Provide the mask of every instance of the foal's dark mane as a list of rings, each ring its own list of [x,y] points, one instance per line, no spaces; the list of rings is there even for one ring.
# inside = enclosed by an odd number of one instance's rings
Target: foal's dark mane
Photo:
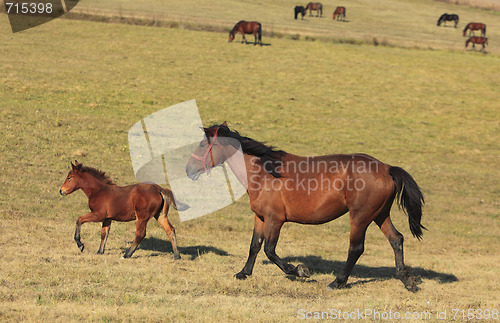
[[[263,165],[265,170],[270,174],[277,178],[283,177],[276,170],[277,166],[281,163],[281,158],[287,154],[285,151],[276,149],[274,146],[269,146],[263,143],[245,136],[241,136],[237,131],[233,131],[224,125],[214,125],[208,128],[208,134],[213,134],[218,127],[217,136],[220,137],[227,137],[235,139],[241,144],[241,148],[244,153],[258,157]]]
[[[83,166],[83,164],[80,169],[81,173],[86,172],[90,174],[96,178],[102,181],[107,184],[114,185],[114,184],[109,176],[105,174],[105,172],[95,168],[87,166]]]

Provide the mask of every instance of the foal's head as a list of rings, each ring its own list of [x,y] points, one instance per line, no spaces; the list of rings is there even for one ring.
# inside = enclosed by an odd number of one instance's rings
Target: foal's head
[[[69,172],[65,181],[60,189],[60,194],[63,196],[70,194],[75,191],[82,188],[85,190],[84,186],[88,185],[88,178],[83,174],[89,174],[105,184],[113,184],[110,178],[103,172],[91,167],[87,167],[75,160],[75,164],[71,163],[72,168]]]

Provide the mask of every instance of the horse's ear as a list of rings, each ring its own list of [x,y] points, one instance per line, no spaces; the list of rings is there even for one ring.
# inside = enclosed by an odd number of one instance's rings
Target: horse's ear
[[[227,121],[224,121],[221,126],[226,126],[227,128]]]
[[[75,166],[72,162],[70,162],[72,170],[75,170],[76,167]]]

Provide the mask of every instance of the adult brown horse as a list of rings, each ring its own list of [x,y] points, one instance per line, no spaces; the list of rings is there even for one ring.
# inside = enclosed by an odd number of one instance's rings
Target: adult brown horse
[[[125,222],[137,219],[135,238],[131,246],[124,254],[122,258],[130,258],[145,236],[147,223],[154,216],[166,233],[172,245],[175,260],[180,258],[176,238],[175,230],[167,216],[170,205],[177,209],[186,209],[187,205],[179,203],[176,205],[172,192],[155,184],[147,184],[143,183],[121,187],[114,184],[104,172],[84,165],[75,161],[75,164],[71,163],[72,168],[69,172],[65,181],[60,189],[60,195],[65,196],[80,189],[85,193],[89,200],[90,213],[79,217],[76,222],[76,228],[74,238],[79,248],[83,253],[84,245],[80,240],[81,224],[88,222],[102,222],[101,243],[97,254],[103,254],[109,233],[112,220]]]
[[[345,21],[346,12],[346,8],[342,6],[338,6],[333,13],[333,20],[336,20],[334,19]]]
[[[465,38],[467,30],[469,30],[469,36],[471,36],[472,35],[474,30],[480,30],[482,36],[485,36],[486,32],[486,25],[482,23],[475,23],[471,22],[466,25],[463,31],[463,35]]]
[[[416,291],[416,282],[405,266],[403,255],[403,236],[396,230],[391,221],[390,212],[394,198],[408,215],[410,229],[413,235],[420,239],[424,228],[421,224],[422,208],[424,199],[419,187],[413,178],[404,169],[383,163],[372,157],[364,154],[334,155],[307,157],[293,155],[266,145],[229,129],[225,124],[204,128],[205,136],[187,163],[186,172],[188,177],[195,180],[203,173],[226,161],[238,180],[246,186],[250,201],[250,206],[255,215],[254,230],[247,262],[241,271],[234,276],[239,279],[244,279],[252,274],[255,260],[263,242],[266,255],[273,262],[286,274],[309,278],[309,270],[303,265],[294,266],[279,258],[275,251],[281,227],[286,222],[294,222],[302,224],[324,224],[350,211],[350,242],[348,256],[345,266],[333,282],[327,286],[332,289],[344,287],[355,263],[364,251],[365,234],[369,224],[374,221],[389,240],[395,254],[396,274],[408,290]],[[232,156],[238,152],[241,147],[244,162],[238,164]]]
[[[254,44],[260,43],[262,46],[262,28],[261,23],[254,21],[250,21],[250,22],[242,20],[235,24],[233,28],[229,33],[229,42],[233,41],[237,32],[242,33],[242,43],[246,41],[245,34],[253,34],[255,38]]]
[[[312,15],[312,11],[315,10],[316,10],[316,16],[317,18],[320,14],[322,16],[323,9],[323,5],[322,4],[318,2],[314,3],[313,2],[309,2],[306,7],[305,10],[307,11],[308,9],[311,17]]]
[[[482,49],[480,50],[484,50],[486,45],[488,44],[488,38],[484,37],[472,36],[465,42],[465,48],[467,48],[470,42],[471,44],[472,42],[472,46],[475,50],[475,44],[482,45]]]

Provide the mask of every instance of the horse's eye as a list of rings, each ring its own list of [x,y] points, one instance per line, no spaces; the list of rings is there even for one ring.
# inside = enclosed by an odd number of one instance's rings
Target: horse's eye
[[[71,180],[71,177],[67,177],[67,180]]]

